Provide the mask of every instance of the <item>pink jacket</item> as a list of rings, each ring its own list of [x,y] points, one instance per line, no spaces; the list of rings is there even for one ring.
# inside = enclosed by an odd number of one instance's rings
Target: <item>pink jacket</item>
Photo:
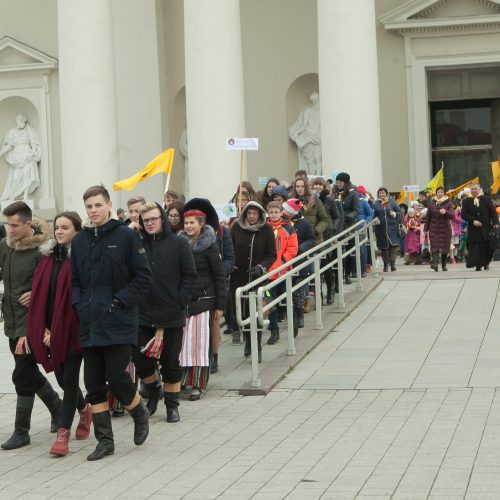
[[[460,236],[461,234],[461,226],[463,222],[463,220],[461,217],[460,211],[458,208],[454,213],[454,217],[451,221],[452,229],[452,234],[455,236]]]

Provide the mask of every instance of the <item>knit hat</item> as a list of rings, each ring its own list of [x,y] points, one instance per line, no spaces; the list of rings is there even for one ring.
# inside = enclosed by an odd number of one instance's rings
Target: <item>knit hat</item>
[[[289,195],[289,194],[285,186],[281,185],[277,185],[272,188],[271,197],[275,195],[277,195],[281,196],[286,200],[288,199]]]
[[[303,204],[301,200],[296,198],[292,198],[287,201],[284,202],[282,206],[284,211],[285,211],[292,215],[296,215],[301,211],[302,207]]]
[[[410,215],[414,215],[415,213],[415,209],[412,207],[411,206],[408,210],[408,214]]]
[[[336,181],[340,181],[345,183],[349,183],[350,181],[350,175],[344,172],[342,172],[336,175]]]
[[[358,193],[362,195],[362,196],[366,196],[366,188],[364,186],[360,185],[358,185],[357,189]]]

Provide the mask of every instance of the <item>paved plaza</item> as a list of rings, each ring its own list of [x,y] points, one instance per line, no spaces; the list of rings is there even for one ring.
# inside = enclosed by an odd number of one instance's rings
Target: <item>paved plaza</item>
[[[86,455],[95,448],[95,440],[70,441],[70,456],[54,459],[47,453],[55,436],[48,433],[49,415],[39,400],[35,405],[30,446],[10,452],[0,451],[0,499],[93,498],[210,499],[318,499],[500,499],[500,396],[496,388],[500,385],[500,266],[494,263],[490,272],[476,273],[456,264],[449,273],[433,273],[428,266],[403,267],[395,273],[384,273],[384,280],[337,328],[266,396],[240,397],[236,391],[221,389],[220,381],[224,375],[224,356],[221,360],[221,374],[211,378],[212,389],[198,402],[181,401],[181,423],[166,424],[163,406],[151,419],[151,435],[143,446],[135,447],[132,442],[133,423],[129,416],[114,420],[116,454],[98,462],[86,462]],[[15,401],[9,373],[11,364],[5,341],[1,341],[0,438],[8,438],[12,429]],[[227,338],[222,352],[233,353],[226,358],[241,358],[242,347],[231,346]]]

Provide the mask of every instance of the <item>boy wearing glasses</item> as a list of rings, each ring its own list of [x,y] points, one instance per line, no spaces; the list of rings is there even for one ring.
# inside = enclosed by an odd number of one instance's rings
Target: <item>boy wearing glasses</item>
[[[144,295],[139,307],[139,331],[137,347],[133,351],[133,360],[138,374],[148,389],[149,399],[147,406],[151,415],[156,411],[159,400],[163,396],[166,408],[167,422],[173,423],[180,420],[178,408],[182,370],[179,363],[179,356],[182,348],[183,328],[185,324],[185,310],[190,301],[192,292],[198,280],[194,257],[187,240],[173,233],[163,208],[157,202],[149,202],[142,207],[140,218],[144,229],[142,235],[144,247],[153,275],[153,284],[150,290]],[[156,360],[160,361],[161,367],[160,371],[163,384],[157,379],[156,368]]]

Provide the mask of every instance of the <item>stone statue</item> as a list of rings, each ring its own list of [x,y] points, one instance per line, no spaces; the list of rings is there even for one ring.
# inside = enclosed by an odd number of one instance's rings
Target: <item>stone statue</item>
[[[188,148],[187,131],[185,128],[181,135],[179,146],[180,152],[184,159],[184,188],[183,186],[184,193],[183,193],[187,200],[189,197],[189,175],[188,152]]]
[[[310,95],[310,102],[302,111],[295,122],[289,128],[289,136],[297,145],[299,157],[299,168],[307,171],[309,175],[322,175],[321,131],[320,122],[319,93],[315,92]]]
[[[16,123],[16,127],[9,130],[4,138],[0,151],[0,156],[4,156],[6,161],[11,166],[1,199],[2,200],[13,200],[21,197],[26,200],[29,199],[30,195],[40,186],[40,181],[38,169],[38,163],[41,158],[41,151],[37,131],[28,121],[27,117],[23,114],[18,114],[15,119]]]

